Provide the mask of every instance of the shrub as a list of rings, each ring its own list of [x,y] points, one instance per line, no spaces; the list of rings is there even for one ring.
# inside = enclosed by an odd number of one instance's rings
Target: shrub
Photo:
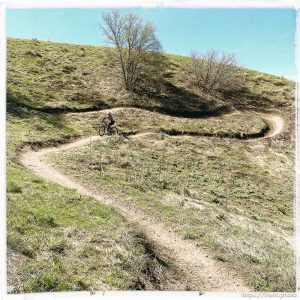
[[[206,93],[211,94],[217,91],[226,93],[230,93],[238,91],[242,89],[244,85],[244,77],[237,65],[235,54],[229,53],[224,53],[223,52],[221,56],[217,50],[212,49],[205,54],[199,54],[194,50],[191,54],[189,66],[189,71],[193,76],[194,81],[197,87]]]

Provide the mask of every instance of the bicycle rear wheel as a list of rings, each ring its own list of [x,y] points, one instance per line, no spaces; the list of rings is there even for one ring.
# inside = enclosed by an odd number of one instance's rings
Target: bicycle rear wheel
[[[118,133],[118,128],[116,127],[112,127],[111,130],[111,135],[117,135]]]
[[[106,130],[105,126],[100,126],[99,131],[99,135],[102,136],[105,134],[105,128]]]

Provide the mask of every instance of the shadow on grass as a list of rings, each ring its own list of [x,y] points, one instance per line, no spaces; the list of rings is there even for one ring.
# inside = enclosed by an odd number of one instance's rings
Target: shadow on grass
[[[253,93],[246,88],[238,93],[230,95],[223,95],[222,98],[226,99],[226,105],[218,105],[215,101],[210,101],[182,87],[176,86],[166,79],[161,81],[163,93],[153,91],[150,87],[155,85],[155,82],[149,82],[149,86],[140,88],[133,93],[133,97],[140,97],[148,100],[140,102],[138,98],[133,101],[128,101],[128,104],[122,104],[122,107],[131,107],[143,109],[153,112],[156,112],[172,116],[188,118],[204,118],[216,116],[220,116],[229,112],[234,108],[240,110],[254,109],[258,111],[263,111],[274,107],[274,103],[268,98],[258,94]],[[89,112],[118,107],[118,102],[114,105],[109,104],[104,101],[91,102],[91,105],[86,107],[77,107],[59,106],[55,107],[47,106],[42,106],[23,95],[19,95],[16,91],[12,92],[8,88],[7,95],[7,112],[25,118],[27,113],[24,109],[32,110],[49,114],[61,114],[71,112]],[[81,93],[79,98],[85,98],[87,95]],[[76,105],[80,103],[80,99],[76,99],[79,101],[74,101]]]
[[[274,108],[277,105],[278,108],[278,102],[277,104],[267,97],[253,92],[248,88],[247,89],[246,87],[237,94],[227,95],[226,99],[231,106],[238,110],[249,110],[249,109],[263,112],[264,111]]]
[[[52,114],[59,114],[69,112],[87,112],[100,110],[104,109],[111,108],[107,103],[103,102],[93,103],[91,106],[87,107],[80,108],[64,106],[60,106],[54,107],[45,105],[41,107],[35,102],[23,95],[19,94],[15,92],[11,92],[8,88],[7,93],[7,112],[20,117],[26,117],[26,112],[20,108],[42,112]]]
[[[157,112],[173,116],[191,118],[203,118],[213,116],[218,116],[230,111],[231,110],[230,106],[217,106],[207,103],[197,95],[182,88],[177,87],[168,82],[166,83],[168,94],[165,96],[161,96],[157,94],[152,94],[148,93],[146,97],[151,97],[145,105],[137,102],[126,105],[123,104],[122,107],[131,107],[143,109],[154,112]],[[27,112],[23,109],[33,110],[50,114],[59,114],[71,112],[85,112],[100,111],[104,109],[108,109],[116,107],[103,102],[91,105],[91,106],[83,108],[73,108],[65,106],[53,107],[47,106],[39,107],[36,103],[24,96],[7,91],[7,112],[20,117],[26,117]],[[154,100],[159,105],[153,105]],[[140,90],[138,94],[142,94]],[[143,91],[143,95],[145,95],[145,91]]]
[[[46,113],[46,111],[36,108],[36,104],[29,99],[23,96],[17,94],[13,94],[8,92],[7,95],[7,113],[8,113],[16,117],[24,119],[29,121],[34,117],[40,118],[47,123],[52,126],[61,129],[65,128],[67,124],[64,115],[59,113],[55,114],[50,114]]]
[[[139,89],[136,93],[137,95],[146,96],[149,102],[147,104],[143,104],[135,103],[134,106],[138,108],[178,117],[191,118],[202,118],[214,116],[219,116],[232,110],[231,105],[225,105],[221,106],[206,99],[202,98],[198,95],[182,87],[179,87],[164,79],[162,84],[163,94],[153,92],[147,88]],[[155,83],[149,83],[149,85],[155,85]]]
[[[232,133],[228,133],[224,132],[220,133],[197,132],[191,131],[181,131],[173,129],[169,130],[163,130],[165,131],[161,132],[171,136],[175,136],[186,135],[193,136],[212,137],[221,138],[234,139],[238,139],[243,140],[259,138],[266,136],[270,129],[266,124],[259,132],[253,133],[244,133],[240,132]]]

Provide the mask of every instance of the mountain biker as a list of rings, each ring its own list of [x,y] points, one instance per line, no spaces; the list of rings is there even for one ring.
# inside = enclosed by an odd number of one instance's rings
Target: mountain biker
[[[115,121],[111,113],[109,112],[107,116],[108,122],[109,120],[108,127],[109,133],[111,131],[112,127],[115,123]]]

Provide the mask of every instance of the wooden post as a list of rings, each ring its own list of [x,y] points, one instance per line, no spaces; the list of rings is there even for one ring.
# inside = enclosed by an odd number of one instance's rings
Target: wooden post
[[[103,177],[103,172],[102,157],[102,146],[100,149],[100,177],[101,181]]]

